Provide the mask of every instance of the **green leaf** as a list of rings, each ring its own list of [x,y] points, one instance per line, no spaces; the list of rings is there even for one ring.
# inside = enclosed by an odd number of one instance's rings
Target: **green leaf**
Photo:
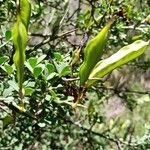
[[[68,64],[64,62],[60,63],[60,64],[54,61],[55,66],[59,74],[59,76],[64,76],[70,74],[71,72],[70,66],[68,66]]]
[[[55,77],[57,74],[55,71],[54,73],[55,69],[54,65],[50,63],[46,63],[45,69],[44,72],[44,77],[46,81],[47,79],[47,81]]]
[[[32,57],[28,59],[28,61],[32,68],[34,68],[38,63],[38,62],[37,58],[33,57]]]
[[[55,52],[54,55],[55,59],[58,61],[62,61],[62,56],[59,52]]]
[[[44,123],[38,123],[38,126],[42,128],[46,126],[46,124]]]
[[[56,75],[57,77],[57,73],[55,72],[52,73],[46,77],[46,79],[47,81],[55,77]]]
[[[13,71],[13,67],[8,64],[5,64],[4,66],[6,70],[6,71],[8,74],[8,75],[12,74],[14,70]]]
[[[13,124],[14,120],[12,116],[8,115],[4,118],[3,119],[3,129],[5,129],[9,124]]]
[[[44,69],[44,65],[41,64],[37,66],[33,69],[33,73],[36,79],[37,78],[42,74],[42,73]]]
[[[48,74],[50,74],[54,72],[55,70],[54,65],[49,63],[46,64],[46,69],[48,70]]]
[[[25,90],[25,95],[27,96],[31,96],[34,91],[34,89],[30,87],[26,87]]]
[[[0,57],[0,65],[1,65],[6,62],[9,58],[10,57],[4,56],[2,57]]]
[[[10,40],[12,36],[12,32],[9,30],[8,29],[5,33],[5,36],[6,40]]]
[[[42,68],[40,67],[35,67],[33,71],[33,73],[36,79],[37,77],[38,79],[39,74],[40,76],[42,72]]]
[[[8,65],[10,64],[4,64],[6,65],[0,67],[4,70],[4,71],[8,73],[8,75],[11,75],[12,74],[14,70],[13,66]]]
[[[92,21],[91,13],[90,9],[87,9],[87,10],[84,15],[84,25],[87,30],[88,26],[90,26],[90,24]]]
[[[25,62],[25,66],[29,69],[31,73],[33,73],[33,69],[47,56],[45,55],[42,56],[38,58],[34,57],[29,58],[27,62]]]
[[[60,76],[65,76],[70,74],[71,72],[70,66],[67,66],[63,68],[60,74]]]
[[[51,100],[51,96],[50,95],[46,95],[45,98],[45,100],[50,101]]]
[[[3,92],[3,97],[6,97],[14,95],[13,94],[14,89],[10,86],[9,88],[5,88]]]
[[[46,55],[43,55],[37,58],[37,62],[38,64],[45,59]]]
[[[101,78],[116,68],[119,67],[124,64],[136,58],[142,54],[144,53],[144,52],[147,48],[149,44],[149,42],[141,41],[143,40],[138,40],[131,44],[120,49],[119,51],[108,58],[101,61],[97,64],[91,73],[89,77],[89,79],[92,79],[87,81],[87,86],[89,86],[95,82],[97,80],[93,80],[92,78]]]
[[[15,90],[18,91],[19,89],[18,85],[15,81],[11,80],[9,80],[8,83],[10,86],[11,87]]]
[[[58,102],[60,99],[57,95],[54,90],[50,89],[50,94],[52,97],[53,101]]]
[[[33,73],[33,69],[29,62],[27,61],[26,60],[25,65],[29,70],[32,74]]]
[[[33,82],[28,80],[24,82],[24,85],[27,87],[35,87],[35,82],[33,80]]]

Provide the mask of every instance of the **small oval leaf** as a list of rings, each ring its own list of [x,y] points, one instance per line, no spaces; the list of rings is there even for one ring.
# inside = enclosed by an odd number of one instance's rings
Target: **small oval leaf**
[[[38,78],[41,74],[42,72],[42,68],[37,66],[37,67],[34,68],[33,73],[35,77],[36,78]]]
[[[9,30],[8,29],[5,33],[5,37],[7,41],[8,40],[12,37],[12,32]]]
[[[34,68],[37,64],[38,60],[37,62],[37,58],[33,57],[32,57],[28,59],[28,61],[32,68]]]
[[[10,57],[4,56],[2,57],[0,57],[0,65],[1,65],[6,62],[9,58]]]

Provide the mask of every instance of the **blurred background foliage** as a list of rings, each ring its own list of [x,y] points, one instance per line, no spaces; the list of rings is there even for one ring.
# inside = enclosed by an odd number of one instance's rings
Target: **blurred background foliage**
[[[79,84],[79,80],[71,81],[69,79],[78,77],[79,67],[83,59],[83,51],[87,40],[95,36],[106,23],[116,14],[117,20],[113,26],[103,56],[105,58],[116,52],[120,48],[125,45],[129,44],[138,39],[142,39],[146,41],[150,39],[150,0],[62,0],[31,0],[32,8],[32,12],[29,30],[29,40],[26,52],[25,73],[24,85],[25,89],[25,100],[27,113],[20,114],[16,109],[18,102],[18,86],[16,82],[16,70],[12,60],[13,56],[13,48],[11,34],[11,29],[16,17],[16,5],[14,0],[0,0],[0,95],[0,149],[4,150],[8,149],[20,150],[24,149],[33,150],[61,149],[70,150],[74,150],[79,149],[84,150],[150,150],[150,117],[149,113],[150,107],[150,52],[149,50],[139,58],[116,70],[104,78],[86,92],[85,98],[81,101],[82,105],[74,110],[71,106],[73,100],[77,95]],[[72,54],[80,48],[82,49],[78,55],[76,63],[72,63]]]

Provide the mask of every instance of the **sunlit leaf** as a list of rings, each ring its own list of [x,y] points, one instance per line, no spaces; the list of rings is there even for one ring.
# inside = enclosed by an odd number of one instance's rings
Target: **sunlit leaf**
[[[6,62],[6,61],[10,58],[6,56],[2,56],[1,58],[0,56],[0,65],[1,65]]]
[[[57,61],[61,61],[62,59],[62,55],[60,53],[56,52],[55,51],[54,56]]]
[[[31,96],[34,91],[34,89],[30,87],[26,87],[25,90],[25,95],[27,96]]]
[[[141,40],[137,40],[139,41],[135,41],[135,42],[120,49],[119,51],[108,58],[101,61],[97,64],[91,73],[89,77],[89,79],[96,78],[101,78],[116,68],[119,67],[124,64],[136,58],[142,54],[144,53],[144,52],[147,48],[149,44],[149,42],[145,42]],[[87,86],[88,86],[95,82],[97,80],[88,80],[87,82]]]
[[[45,59],[46,55],[43,55],[37,58],[37,62],[38,64]]]
[[[37,58],[33,57],[32,57],[28,59],[28,61],[32,68],[33,68],[37,65],[38,61]]]

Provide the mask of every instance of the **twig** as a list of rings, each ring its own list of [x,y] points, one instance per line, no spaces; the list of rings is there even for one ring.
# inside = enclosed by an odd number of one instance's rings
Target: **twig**
[[[0,109],[4,111],[9,115],[11,116],[13,115],[6,110],[0,105]]]
[[[72,14],[71,16],[67,18],[66,22],[69,22],[75,14],[79,9],[79,6]]]
[[[120,140],[116,140],[119,138],[115,137],[116,141],[116,143],[118,150],[122,150],[122,148]]]
[[[71,33],[77,30],[77,28],[70,30],[63,33],[56,34],[58,35],[55,37],[59,37],[59,38],[63,36],[67,36],[66,35]]]
[[[11,150],[13,148],[11,147],[1,147],[0,150]]]
[[[7,99],[8,101],[8,98],[4,98],[2,101],[2,98],[0,98],[1,103],[2,103],[6,106],[11,110],[16,112],[17,113],[21,114],[25,116],[33,119],[37,119],[36,116],[35,116],[29,112],[25,110],[21,111],[23,110],[18,106],[14,105],[12,102],[8,103],[4,101],[5,100]]]
[[[60,33],[55,36],[51,37],[53,36],[49,35],[37,34],[38,35],[36,36],[47,37],[46,39],[42,40],[43,41],[34,46],[32,50],[36,49],[50,42],[51,41],[55,40],[53,39],[62,38],[64,36],[65,36],[77,30],[78,29],[73,29],[68,31],[67,31],[63,33]],[[32,34],[32,33],[29,35],[36,35],[36,34]]]
[[[67,81],[76,81],[80,79],[81,78],[62,78],[62,80]]]
[[[71,102],[63,101],[59,103],[64,103],[70,105],[71,107],[73,103]],[[77,104],[77,107],[86,108],[87,110],[87,107],[81,104]]]
[[[36,33],[29,33],[29,36],[33,36],[42,37],[44,38],[50,36],[49,34]]]
[[[127,29],[134,30],[138,30],[144,32],[144,29],[145,25],[142,29],[142,27],[136,27],[136,28],[133,26],[123,26],[122,29]]]
[[[143,94],[150,94],[150,91],[136,91],[127,89],[123,89],[119,90],[121,89],[116,89],[112,87],[108,87],[100,86],[98,87],[106,90],[110,90],[118,92],[123,92],[130,93]]]
[[[0,48],[4,47],[6,45],[12,40],[12,38],[10,39],[1,45],[0,44]]]
[[[122,144],[134,147],[136,147],[140,144],[134,143],[136,142],[132,143],[134,142],[131,143],[125,142],[119,139],[113,138],[108,135],[107,135],[103,133],[101,133],[91,130],[91,128],[89,128],[85,127],[78,122],[75,122],[71,120],[66,118],[60,114],[58,115],[65,121],[76,126],[77,127],[83,130],[83,131],[90,132],[93,134],[101,137],[114,143],[117,143],[117,145],[119,141],[119,145]]]

